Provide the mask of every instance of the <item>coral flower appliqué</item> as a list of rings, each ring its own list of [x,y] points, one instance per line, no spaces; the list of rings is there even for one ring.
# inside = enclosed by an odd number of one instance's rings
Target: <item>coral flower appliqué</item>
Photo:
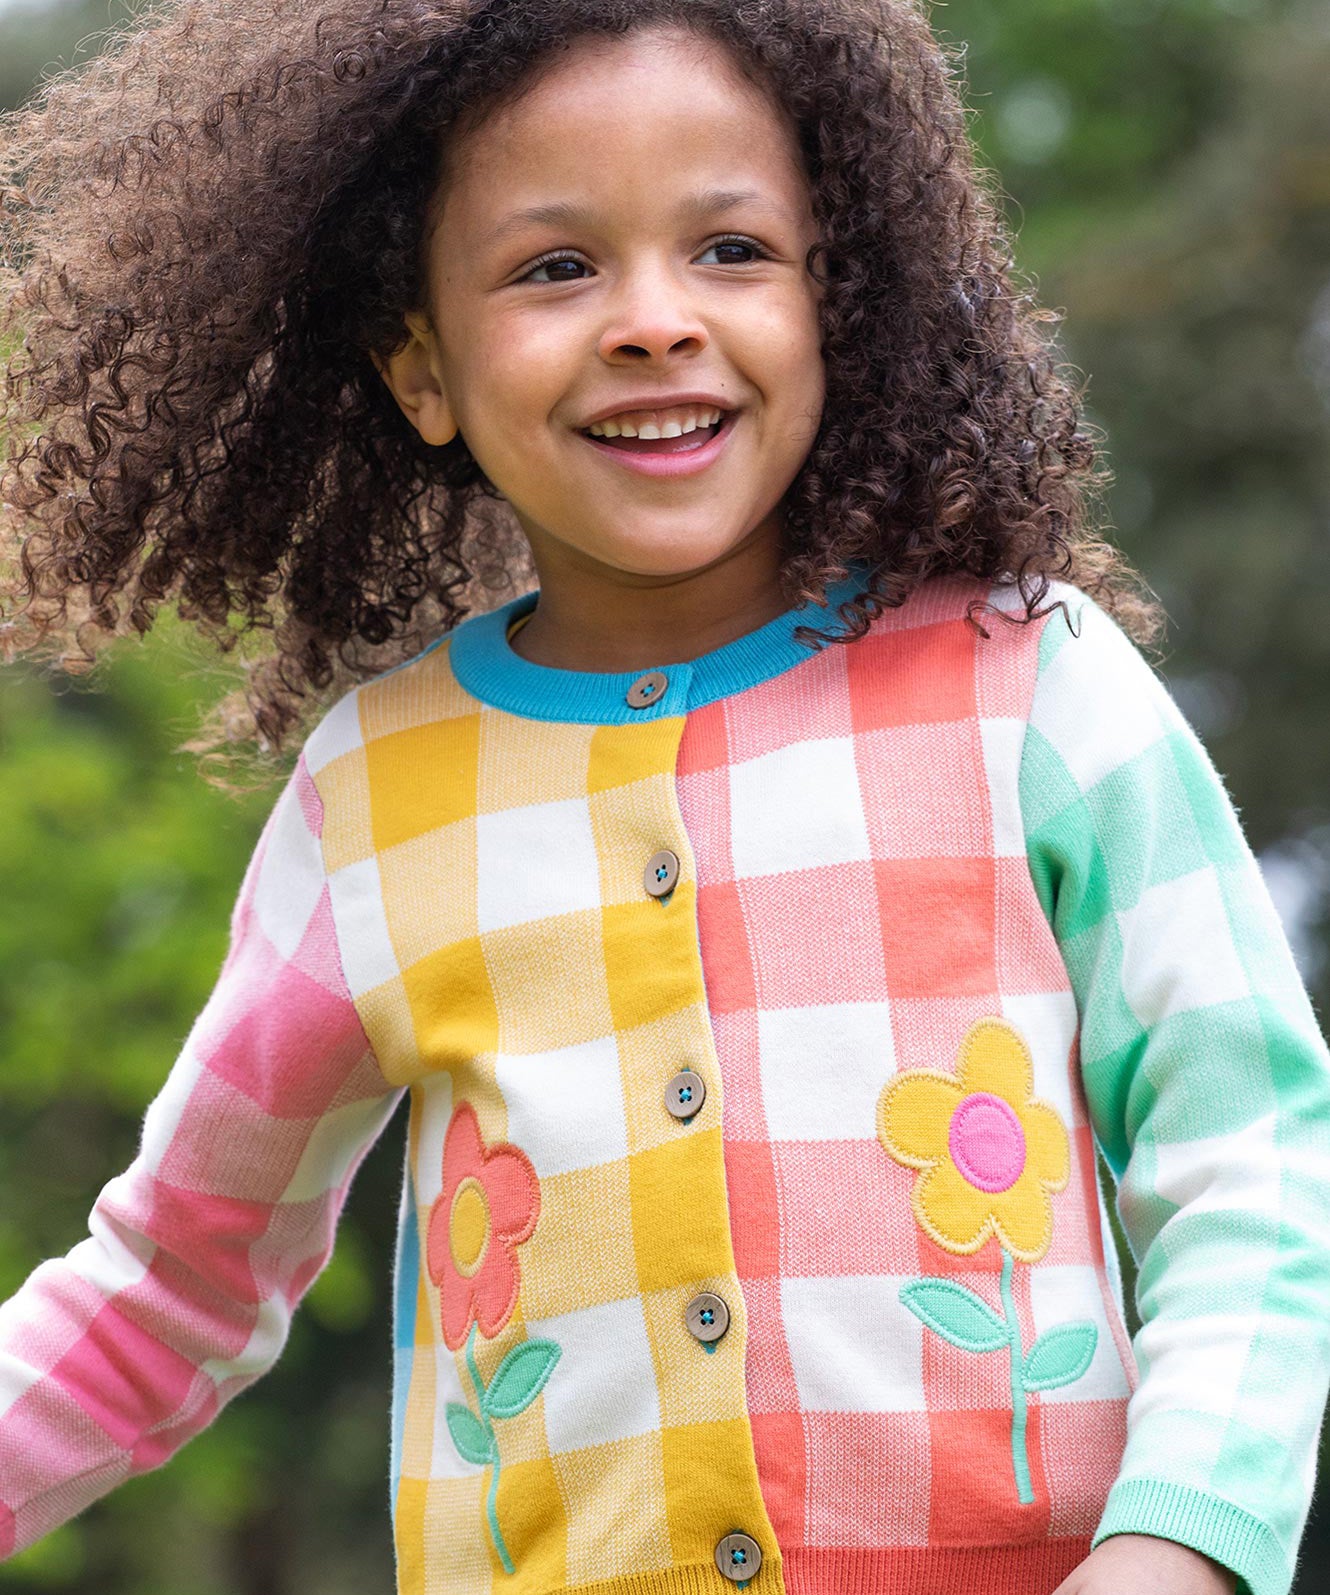
[[[1033,1069],[1029,1051],[1019,1034],[1003,1020],[990,1019],[974,1024],[961,1045],[956,1075],[921,1069],[902,1072],[883,1090],[878,1109],[878,1135],[888,1154],[898,1162],[922,1171],[911,1200],[919,1226],[947,1251],[965,1256],[978,1250],[993,1235],[1017,1260],[1034,1263],[1048,1251],[1054,1225],[1050,1194],[1066,1187],[1070,1166],[1068,1134],[1054,1108],[1033,1098]]]
[[[515,1247],[532,1236],[540,1213],[539,1180],[527,1155],[505,1142],[485,1148],[474,1109],[464,1102],[455,1110],[445,1137],[442,1162],[443,1189],[431,1209],[426,1243],[429,1275],[440,1290],[442,1329],[445,1342],[454,1352],[463,1346],[473,1321],[488,1340],[505,1328],[517,1301],[521,1276]]]
[[[425,1255],[431,1278],[440,1290],[441,1327],[446,1345],[455,1352],[461,1349],[476,1400],[475,1410],[463,1402],[449,1402],[444,1413],[454,1446],[464,1461],[491,1472],[485,1509],[491,1540],[504,1572],[512,1576],[516,1567],[499,1523],[498,1502],[501,1461],[497,1421],[514,1418],[536,1402],[560,1359],[562,1349],[554,1341],[527,1337],[508,1349],[486,1383],[476,1356],[476,1335],[493,1340],[509,1323],[517,1302],[521,1279],[516,1247],[533,1236],[540,1210],[540,1186],[535,1170],[526,1154],[506,1142],[485,1147],[474,1109],[465,1101],[456,1107],[445,1136],[442,1157],[442,1189],[430,1211]]]

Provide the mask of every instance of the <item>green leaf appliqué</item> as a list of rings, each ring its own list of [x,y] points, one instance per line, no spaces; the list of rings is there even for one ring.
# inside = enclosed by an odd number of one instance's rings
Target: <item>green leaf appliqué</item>
[[[524,1411],[536,1398],[544,1387],[561,1355],[561,1348],[554,1341],[533,1339],[519,1344],[507,1353],[498,1366],[483,1398],[486,1412],[494,1418],[510,1418]]]
[[[482,1423],[466,1405],[451,1402],[446,1405],[446,1422],[455,1447],[464,1460],[480,1467],[495,1461],[490,1437]]]
[[[922,1279],[907,1284],[900,1292],[900,1300],[921,1321],[950,1344],[971,1352],[989,1352],[1007,1348],[1011,1342],[1011,1333],[1004,1321],[975,1293],[953,1282],[934,1279]]]
[[[1057,1388],[1068,1384],[1083,1376],[1096,1350],[1098,1331],[1094,1324],[1085,1321],[1054,1327],[1038,1338],[1028,1353],[1023,1372],[1023,1384],[1026,1391],[1038,1391]]]

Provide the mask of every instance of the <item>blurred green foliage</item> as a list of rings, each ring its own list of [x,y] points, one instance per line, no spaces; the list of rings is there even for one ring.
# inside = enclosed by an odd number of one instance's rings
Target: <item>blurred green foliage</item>
[[[1105,431],[1117,478],[1110,504],[1118,538],[1159,592],[1174,620],[1165,673],[1229,781],[1322,1007],[1330,996],[1330,534],[1330,13],[1321,0],[951,0],[931,12],[940,35],[962,45],[981,157],[999,172],[1025,271],[1044,302],[1067,313],[1061,346],[1088,378],[1088,417]],[[42,1259],[76,1243],[95,1192],[134,1155],[141,1116],[208,993],[224,951],[229,910],[271,793],[233,800],[206,786],[179,747],[223,690],[224,675],[170,624],[144,645],[122,644],[88,689],[13,669],[0,676],[0,890],[0,1300]],[[134,1481],[0,1571],[4,1595],[367,1595],[393,1587],[387,1500],[390,1262],[403,1155],[400,1115],[360,1170],[331,1262],[301,1309],[278,1367],[164,1469]],[[80,39],[130,14],[123,0],[60,0],[0,10],[0,103],[16,104],[46,66],[73,61]],[[1316,1509],[1306,1541],[1298,1595],[1324,1591],[1330,1574],[1330,1509]]]

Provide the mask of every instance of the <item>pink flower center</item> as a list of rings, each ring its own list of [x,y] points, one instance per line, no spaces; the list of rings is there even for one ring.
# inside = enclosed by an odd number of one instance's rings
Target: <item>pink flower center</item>
[[[953,1112],[949,1130],[949,1149],[953,1162],[968,1183],[987,1193],[998,1193],[1009,1189],[1023,1173],[1026,1160],[1026,1141],[1018,1115],[1006,1101],[996,1095],[980,1092],[966,1097]]]

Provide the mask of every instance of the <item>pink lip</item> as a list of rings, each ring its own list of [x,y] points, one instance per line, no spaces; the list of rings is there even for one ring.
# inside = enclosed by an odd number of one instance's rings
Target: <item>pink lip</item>
[[[709,467],[725,449],[739,412],[731,411],[724,416],[717,432],[708,442],[691,452],[668,454],[632,453],[617,449],[594,438],[579,434],[601,454],[628,469],[647,476],[669,478],[695,475]]]

